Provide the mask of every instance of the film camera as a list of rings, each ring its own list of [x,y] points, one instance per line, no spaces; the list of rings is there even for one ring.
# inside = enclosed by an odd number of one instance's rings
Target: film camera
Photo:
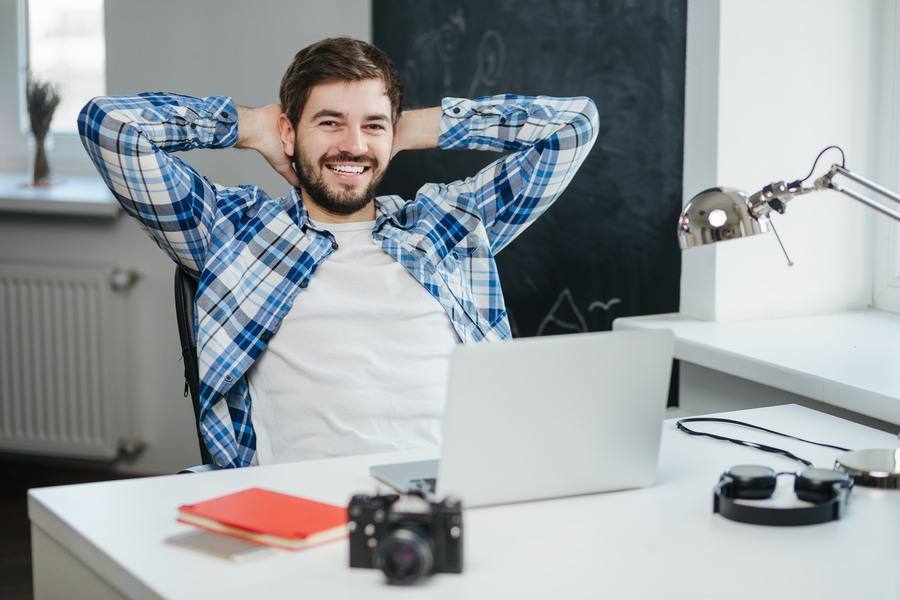
[[[349,528],[350,566],[360,568],[380,568],[392,584],[410,584],[430,573],[461,573],[463,564],[462,506],[459,500],[449,497],[440,502],[430,502],[419,494],[390,495],[354,495],[349,504]]]

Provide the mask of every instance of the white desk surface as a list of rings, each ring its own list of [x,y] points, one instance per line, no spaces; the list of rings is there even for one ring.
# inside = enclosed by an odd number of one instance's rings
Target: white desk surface
[[[641,489],[465,511],[465,569],[462,575],[438,574],[412,589],[387,586],[380,571],[348,568],[348,543],[344,540],[295,552],[284,551],[247,563],[236,563],[162,543],[167,536],[192,529],[175,521],[177,506],[254,486],[264,487],[345,505],[352,493],[374,493],[377,484],[368,475],[369,464],[390,459],[424,458],[427,451],[356,457],[257,468],[36,489],[29,491],[29,512],[34,536],[50,540],[128,598],[389,598],[406,597],[439,598],[739,598],[900,599],[900,490],[853,489],[847,515],[839,521],[804,527],[766,527],[731,522],[712,512],[712,489],[722,471],[735,464],[760,464],[792,471],[801,466],[780,456],[678,432],[672,419],[664,424],[658,479],[652,487]],[[794,405],[726,413],[762,426],[850,448],[900,447],[895,436]],[[748,430],[729,429],[732,435],[788,449],[822,467],[830,467],[839,452]],[[57,568],[36,555],[35,590],[66,589],[66,598],[91,597],[92,591],[68,587],[69,569]],[[775,497],[782,504],[794,498],[786,477]],[[711,432],[713,424],[696,424]]]
[[[675,358],[708,368],[737,376],[891,423],[900,424],[900,379],[897,375],[897,367],[900,363],[900,316],[876,310],[862,310],[820,315],[721,322],[694,320],[676,313],[616,319],[613,329],[660,328],[673,330],[676,338]]]

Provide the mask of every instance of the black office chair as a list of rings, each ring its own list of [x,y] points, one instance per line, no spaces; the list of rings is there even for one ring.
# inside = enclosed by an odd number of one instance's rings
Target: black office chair
[[[203,465],[211,465],[212,461],[200,431],[199,369],[198,367],[194,305],[197,288],[197,281],[187,270],[180,266],[176,266],[174,284],[175,290],[175,304],[179,335],[182,349],[185,383],[185,398],[190,394],[192,402],[199,444],[201,460]]]

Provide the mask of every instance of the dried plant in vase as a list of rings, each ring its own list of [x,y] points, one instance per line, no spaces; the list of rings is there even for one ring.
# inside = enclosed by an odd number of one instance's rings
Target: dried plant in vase
[[[47,158],[46,145],[47,137],[52,119],[60,100],[56,87],[52,83],[39,81],[29,76],[27,83],[27,105],[32,133],[35,141],[35,154],[34,158],[32,184],[37,186],[50,184],[50,166]]]

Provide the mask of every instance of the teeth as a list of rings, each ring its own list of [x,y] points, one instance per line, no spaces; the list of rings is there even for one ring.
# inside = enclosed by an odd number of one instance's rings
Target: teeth
[[[354,174],[360,174],[364,172],[365,168],[364,166],[337,165],[332,165],[328,167],[334,171],[341,173]]]

